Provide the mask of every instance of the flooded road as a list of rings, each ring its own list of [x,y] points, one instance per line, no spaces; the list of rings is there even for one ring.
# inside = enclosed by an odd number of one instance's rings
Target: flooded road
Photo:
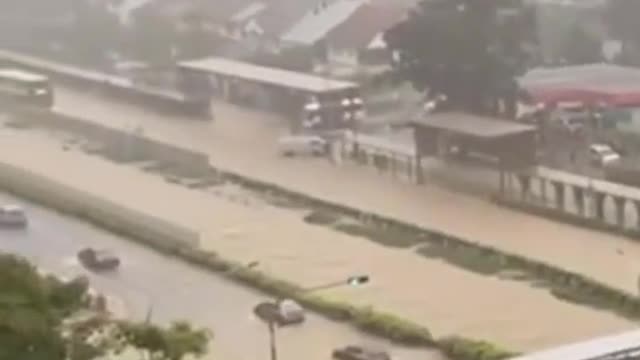
[[[352,219],[336,219],[331,226],[311,222],[308,208],[285,205],[274,205],[257,194],[230,184],[194,189],[168,181],[160,175],[143,171],[139,165],[115,163],[95,154],[89,155],[78,148],[62,145],[61,136],[39,129],[3,129],[0,133],[0,141],[15,151],[0,154],[0,161],[23,167],[71,187],[80,189],[126,207],[200,231],[202,235],[201,246],[242,263],[258,260],[262,270],[306,287],[332,282],[354,274],[369,274],[373,281],[365,287],[327,290],[322,295],[393,313],[430,328],[436,336],[455,334],[490,341],[514,350],[527,351],[628,329],[635,324],[610,313],[562,301],[551,295],[548,289],[531,283],[506,280],[497,276],[451,263],[445,256],[433,256],[433,251],[419,247],[403,238],[402,234],[386,234],[383,229],[374,230],[375,236],[364,236],[372,230],[356,226]],[[160,281],[181,296],[179,284],[171,284],[160,277],[138,279],[141,288]],[[205,293],[202,305],[189,306],[213,307],[222,295]],[[302,340],[291,343],[302,352],[308,342]],[[344,340],[325,334],[326,342]],[[194,297],[193,293],[186,292],[187,307]],[[162,268],[159,262],[150,264],[152,269]],[[292,331],[291,337],[307,335]],[[235,310],[233,317],[244,316]],[[73,176],[69,176],[69,167],[74,169]],[[248,302],[242,309],[252,308]]]
[[[129,241],[77,221],[24,202],[4,194],[0,194],[0,203],[24,203],[30,216],[30,228],[26,231],[0,231],[0,250],[24,256],[43,268],[60,276],[89,275],[93,287],[115,298],[114,302],[134,319],[143,320],[149,308],[153,309],[153,320],[163,323],[183,319],[211,329],[215,336],[211,344],[212,358],[235,360],[269,359],[267,328],[251,314],[253,306],[267,298],[263,295],[241,287],[176,260],[165,257]],[[330,358],[330,351],[335,347],[353,343],[375,343],[383,347],[388,346],[392,353],[404,360],[441,359],[440,355],[435,353],[394,347],[381,340],[368,337],[345,325],[333,323],[310,313],[307,321],[303,326],[280,329],[278,334],[280,356],[284,359],[305,359],[322,360]],[[115,274],[98,275],[87,272],[76,263],[75,254],[80,249],[87,246],[110,249],[119,254],[123,262],[122,268]]]
[[[562,224],[531,215],[516,212],[494,205],[483,199],[447,190],[428,181],[423,187],[397,181],[386,174],[381,174],[374,169],[345,163],[337,167],[326,161],[293,160],[278,158],[276,151],[276,138],[282,131],[283,120],[271,114],[243,109],[222,103],[215,103],[216,120],[212,122],[203,122],[153,112],[61,86],[57,91],[57,110],[76,115],[114,128],[125,129],[140,126],[147,136],[186,148],[194,148],[208,153],[212,163],[219,167],[277,184],[287,188],[338,203],[400,219],[541,261],[595,278],[604,283],[633,293],[637,292],[637,278],[640,271],[640,245],[621,237]]]

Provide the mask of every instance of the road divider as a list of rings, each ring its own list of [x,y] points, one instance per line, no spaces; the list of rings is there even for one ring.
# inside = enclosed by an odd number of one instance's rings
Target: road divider
[[[128,237],[133,237],[144,243],[167,252],[175,251],[182,248],[199,246],[200,234],[190,229],[172,224],[162,219],[132,210],[80,190],[71,188],[40,175],[8,164],[0,163],[0,187],[6,191],[35,202],[68,214],[74,215],[99,226]]]

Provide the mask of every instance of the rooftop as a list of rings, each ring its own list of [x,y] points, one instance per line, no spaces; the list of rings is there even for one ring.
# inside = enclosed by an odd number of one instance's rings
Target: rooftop
[[[310,11],[288,31],[280,38],[287,43],[301,45],[312,45],[322,39],[332,30],[348,19],[357,9],[366,4],[366,0],[335,0],[331,2],[327,1],[323,1],[320,5],[315,7]]]
[[[494,138],[531,131],[535,131],[535,127],[511,121],[457,112],[441,113],[429,115],[421,119],[414,120],[414,125],[430,128],[434,128],[451,131],[459,134],[476,137],[487,138]]]
[[[403,20],[409,10],[403,5],[370,3],[372,4],[366,4],[357,9],[349,18],[329,32],[327,37],[332,47],[336,48],[351,49],[364,49],[370,46],[373,41],[390,28]]]
[[[355,88],[357,88],[357,84],[351,82],[341,81],[319,77],[303,73],[295,72],[274,68],[260,66],[244,62],[236,61],[218,57],[212,57],[199,60],[188,61],[180,63],[180,67],[234,77],[270,85],[284,87],[303,91],[307,92],[318,93]]]

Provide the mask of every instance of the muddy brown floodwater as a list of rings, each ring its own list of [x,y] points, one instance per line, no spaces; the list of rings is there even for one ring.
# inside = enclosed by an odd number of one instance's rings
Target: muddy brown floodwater
[[[0,134],[0,141],[13,151],[0,154],[0,160],[47,176],[60,182],[109,199],[115,202],[201,231],[203,236],[202,246],[242,262],[258,260],[263,270],[300,284],[312,286],[341,279],[351,274],[368,273],[374,281],[363,288],[346,288],[329,291],[325,295],[399,314],[428,327],[437,335],[457,334],[491,341],[516,350],[526,351],[632,328],[634,323],[605,312],[560,301],[544,290],[526,283],[488,276],[417,254],[415,247],[394,247],[337,229],[351,228],[349,219],[338,219],[342,226],[320,226],[303,221],[309,213],[303,208],[276,206],[261,197],[231,185],[192,189],[166,181],[161,176],[143,171],[139,166],[112,163],[97,156],[90,156],[73,147],[63,149],[59,134],[33,129],[18,130],[5,128]],[[302,332],[292,332],[288,350],[302,355],[312,341],[316,345],[337,341],[334,335],[325,334],[323,340]],[[316,334],[332,331],[318,328]],[[344,329],[335,334],[344,334]]]

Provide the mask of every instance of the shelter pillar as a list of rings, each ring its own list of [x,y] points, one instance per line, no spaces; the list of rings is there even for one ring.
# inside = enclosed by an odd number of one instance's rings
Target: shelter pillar
[[[531,185],[531,177],[527,175],[521,174],[517,176],[518,178],[521,191],[521,200],[526,201],[529,197]]]
[[[640,229],[640,201],[637,200],[633,202],[635,206],[636,212],[636,230]]]
[[[547,180],[544,178],[540,177],[539,179],[538,177],[541,198],[544,205],[547,206],[548,198],[548,191],[547,186],[548,188]]]
[[[619,227],[624,228],[625,224],[625,212],[626,198],[622,197],[614,197],[614,200],[616,212],[616,223]]]
[[[561,182],[554,182],[556,181],[552,182],[555,192],[555,196],[556,208],[561,210],[564,211],[565,209],[564,203],[565,193],[565,184]]]
[[[593,194],[595,217],[596,219],[601,221],[605,221],[604,212],[604,202],[606,198],[605,194],[600,192],[594,191]]]
[[[573,191],[574,201],[576,205],[577,211],[579,216],[584,217],[585,215],[585,192],[583,188],[577,186],[573,186]]]
[[[417,184],[421,185],[425,183],[424,174],[422,170],[422,156],[418,155],[416,155],[415,160],[415,170],[414,170],[416,181]]]

